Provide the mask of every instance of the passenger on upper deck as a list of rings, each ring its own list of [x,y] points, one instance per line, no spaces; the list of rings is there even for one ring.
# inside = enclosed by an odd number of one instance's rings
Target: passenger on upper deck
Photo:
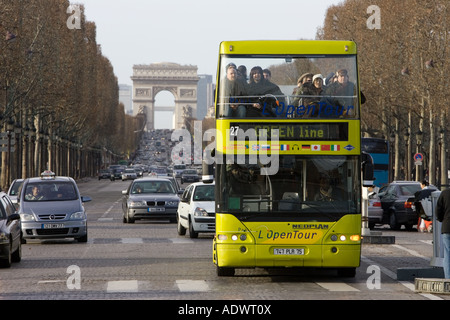
[[[221,116],[228,117],[234,116],[240,118],[244,118],[246,115],[246,109],[245,105],[238,103],[242,103],[238,97],[247,95],[247,90],[246,85],[244,82],[237,80],[237,72],[235,64],[229,63],[226,68],[226,78],[222,82],[221,95],[223,98],[221,101],[222,111]]]
[[[336,115],[337,114],[347,115],[348,110],[354,110],[355,101],[354,96],[356,96],[356,88],[355,84],[349,81],[348,73],[346,69],[341,69],[336,72],[337,77],[337,81],[330,84],[326,89],[324,93],[325,102],[335,106],[337,109]],[[348,108],[351,106],[353,108]]]
[[[248,90],[248,94],[252,97],[250,101],[254,103],[248,107],[247,112],[247,117],[259,117],[263,116],[263,111],[264,105],[259,104],[259,98],[264,95],[270,94],[276,96],[279,100],[283,94],[280,89],[277,85],[265,79],[264,78],[262,67],[256,66],[251,69]],[[275,116],[272,110],[265,110],[266,113],[271,113],[271,116]]]
[[[321,97],[323,93],[323,89],[322,85],[323,81],[323,77],[321,74],[318,74],[314,75],[312,79],[313,79],[312,83],[308,82],[307,82],[303,85],[302,90],[300,94],[304,96],[306,95],[310,95],[311,97],[303,97],[299,100],[301,101],[303,106],[307,107],[313,105],[319,106],[319,102],[321,101]],[[314,114],[310,114],[311,117]],[[310,108],[307,109],[310,110]]]
[[[300,77],[297,82],[297,88],[294,88],[292,95],[295,96],[292,103],[295,107],[298,107],[301,103],[301,99],[300,95],[302,94],[303,86],[307,85],[312,83],[313,74],[311,73],[305,73],[300,76]]]

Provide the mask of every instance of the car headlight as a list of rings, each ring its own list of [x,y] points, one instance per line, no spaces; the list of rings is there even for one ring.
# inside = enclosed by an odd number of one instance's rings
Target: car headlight
[[[208,216],[208,212],[204,209],[199,207],[197,207],[194,212],[194,216],[208,217],[206,216]]]
[[[147,202],[145,201],[129,201],[128,203],[128,207],[140,207],[147,206]]]
[[[9,239],[7,235],[7,234],[0,232],[0,240],[1,242],[8,241]]]
[[[76,213],[72,213],[70,217],[70,220],[81,220],[85,219],[85,213],[83,212],[74,212]]]
[[[23,221],[35,221],[35,218],[33,214],[23,213],[21,214],[20,214],[22,222]]]

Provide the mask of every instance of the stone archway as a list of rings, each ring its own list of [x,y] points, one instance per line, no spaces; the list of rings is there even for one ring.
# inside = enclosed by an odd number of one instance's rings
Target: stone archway
[[[144,110],[147,120],[146,130],[150,130],[154,129],[155,113],[159,107],[155,107],[155,98],[158,93],[162,91],[169,91],[175,96],[175,107],[172,108],[174,112],[173,125],[174,129],[179,129],[183,127],[184,123],[184,110],[189,106],[192,110],[192,116],[196,118],[197,112],[197,84],[199,80],[197,73],[198,68],[195,66],[164,62],[147,65],[133,65],[133,75],[131,78],[133,82],[133,115],[137,114],[139,110]],[[170,107],[160,107],[167,111]]]

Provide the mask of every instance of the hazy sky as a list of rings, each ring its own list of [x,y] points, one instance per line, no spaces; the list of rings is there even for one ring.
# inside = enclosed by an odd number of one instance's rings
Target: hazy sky
[[[283,40],[314,39],[318,27],[323,25],[326,10],[330,5],[342,2],[342,0],[197,0],[190,1],[183,0],[80,0],[71,2],[84,4],[87,20],[96,22],[97,30],[97,43],[101,45],[103,54],[110,60],[120,84],[131,84],[132,68],[134,64],[148,64],[160,62],[172,62],[184,65],[197,65],[199,74],[212,74],[215,82],[219,44],[225,40]]]

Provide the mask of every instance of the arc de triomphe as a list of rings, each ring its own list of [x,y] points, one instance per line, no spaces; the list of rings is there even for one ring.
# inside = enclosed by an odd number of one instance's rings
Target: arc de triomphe
[[[184,123],[184,118],[187,110],[192,110],[191,116],[196,118],[197,110],[197,84],[199,80],[197,73],[198,67],[189,65],[182,65],[174,63],[162,62],[164,63],[156,63],[148,65],[133,65],[133,75],[131,78],[133,82],[133,115],[140,113],[145,113],[147,118],[146,130],[154,129],[155,115],[155,111],[174,111],[173,123],[174,129],[179,129],[183,127]],[[169,91],[175,96],[175,107],[157,107],[154,105],[156,95],[162,91]]]

